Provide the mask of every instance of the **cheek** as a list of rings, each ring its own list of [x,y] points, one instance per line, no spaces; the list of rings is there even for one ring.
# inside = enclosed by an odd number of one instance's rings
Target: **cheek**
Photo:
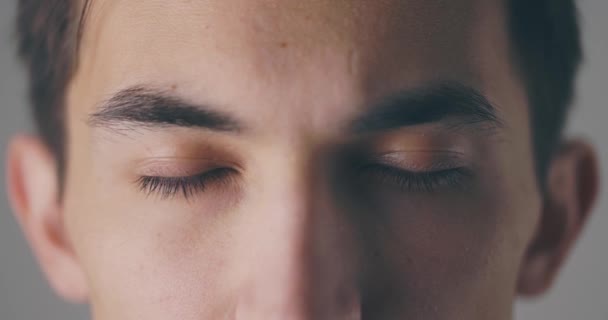
[[[464,314],[482,313],[486,310],[510,310],[512,302],[519,263],[525,247],[519,236],[520,232],[517,215],[527,214],[506,203],[522,200],[510,198],[513,194],[502,190],[502,185],[482,190],[474,190],[469,193],[406,196],[401,199],[387,199],[382,207],[383,218],[374,222],[374,229],[366,237],[366,251],[381,253],[373,257],[373,274],[370,278],[377,283],[381,283],[401,297],[409,297],[401,304],[413,308],[426,305],[452,306],[442,310],[458,310]],[[481,305],[485,306],[474,311],[464,309]],[[481,316],[480,318],[492,318],[492,315]]]
[[[71,212],[77,212],[82,217],[72,220],[73,240],[76,245],[77,254],[89,280],[93,312],[103,318],[138,319],[198,319],[203,318],[216,319],[225,314],[229,299],[230,280],[229,269],[223,267],[229,264],[229,244],[227,240],[231,233],[222,222],[205,212],[202,208],[169,206],[151,201],[125,201],[116,194],[110,194],[97,200],[89,198],[87,203],[80,202],[78,207],[65,208]]]

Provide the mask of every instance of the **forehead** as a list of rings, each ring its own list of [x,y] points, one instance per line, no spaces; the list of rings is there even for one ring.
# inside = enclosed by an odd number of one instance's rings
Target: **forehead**
[[[397,36],[420,41],[419,45],[428,45],[431,38],[436,42],[439,36],[444,42],[456,35],[461,35],[477,21],[472,19],[481,5],[477,3],[491,3],[495,7],[497,1],[461,0],[454,1],[432,0],[395,0],[373,1],[356,0],[348,1],[316,0],[303,2],[292,0],[276,1],[260,0],[162,1],[90,0],[87,18],[89,31],[114,25],[118,28],[132,27],[131,31],[147,30],[149,34],[157,31],[159,36],[170,34],[176,36],[176,31],[187,29],[201,36],[212,34],[223,37],[227,36],[229,41],[250,39],[254,41],[299,38],[301,47],[309,45],[346,44],[353,42],[368,43],[379,36],[384,40]],[[187,35],[182,34],[179,38],[183,40]],[[187,39],[192,41],[191,33]]]
[[[76,86],[93,103],[125,87],[143,84],[172,87],[179,85],[183,95],[200,96],[215,103],[229,105],[238,100],[262,101],[266,105],[305,100],[308,105],[317,103],[302,95],[323,96],[326,109],[334,105],[353,104],[433,81],[458,81],[475,87],[494,100],[501,100],[499,91],[508,92],[510,88],[504,88],[512,78],[508,55],[508,44],[500,1],[464,0],[455,1],[429,0],[340,1],[332,0],[299,1],[239,0],[183,1],[161,1],[93,0],[87,16],[77,79]]]

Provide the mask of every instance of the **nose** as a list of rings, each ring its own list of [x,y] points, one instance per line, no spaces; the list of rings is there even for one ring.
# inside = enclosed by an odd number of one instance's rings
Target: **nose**
[[[266,178],[260,178],[264,185],[256,198],[256,212],[251,214],[256,220],[248,222],[248,240],[243,248],[248,252],[247,265],[242,267],[245,275],[238,299],[235,318],[239,320],[306,320],[310,319],[321,320],[356,320],[361,318],[360,296],[358,286],[358,261],[355,242],[356,228],[350,221],[347,214],[336,201],[326,176],[307,166],[294,165],[281,170],[276,165]]]

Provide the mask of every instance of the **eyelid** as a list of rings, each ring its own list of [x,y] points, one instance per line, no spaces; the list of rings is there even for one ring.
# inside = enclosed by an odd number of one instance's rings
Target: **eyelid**
[[[226,187],[232,184],[234,176],[237,172],[233,169],[224,167],[219,167],[194,175],[186,176],[173,176],[169,177],[163,176],[140,176],[135,182],[143,192],[148,195],[159,194],[163,200],[182,194],[183,198],[188,199],[194,196],[199,192],[204,192],[212,185],[220,185]]]
[[[236,171],[241,171],[240,167],[237,163],[218,158],[188,157],[157,157],[153,158],[149,158],[139,161],[136,165],[136,176],[150,176],[183,178],[196,176],[219,168],[230,168]]]
[[[438,191],[450,189],[456,190],[457,189],[463,190],[467,188],[469,179],[473,177],[473,172],[466,168],[455,168],[430,172],[414,172],[393,167],[380,165],[371,165],[363,170],[363,176],[366,180],[367,184],[375,184],[391,186],[395,187],[404,192],[413,193],[423,192],[424,193],[432,193]]]
[[[408,150],[406,151],[397,151],[383,152],[372,156],[372,160],[378,163],[411,172],[426,172],[439,171],[469,166],[470,161],[467,159],[467,155],[463,152],[447,150]]]

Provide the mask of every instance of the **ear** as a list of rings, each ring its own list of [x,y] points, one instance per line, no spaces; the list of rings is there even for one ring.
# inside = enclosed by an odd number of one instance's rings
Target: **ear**
[[[7,170],[7,187],[11,204],[16,217],[48,280],[57,293],[69,301],[81,302],[86,299],[87,294],[85,278],[72,249],[67,233],[64,228],[58,176],[54,158],[42,142],[37,138],[21,136],[13,139],[8,149]]]
[[[598,172],[597,159],[592,147],[582,141],[572,141],[563,144],[551,162],[548,172],[540,221],[533,241],[529,247],[521,268],[518,281],[518,292],[525,296],[535,296],[546,292],[553,282],[560,268],[581,232],[583,226],[588,219],[598,191]]]

